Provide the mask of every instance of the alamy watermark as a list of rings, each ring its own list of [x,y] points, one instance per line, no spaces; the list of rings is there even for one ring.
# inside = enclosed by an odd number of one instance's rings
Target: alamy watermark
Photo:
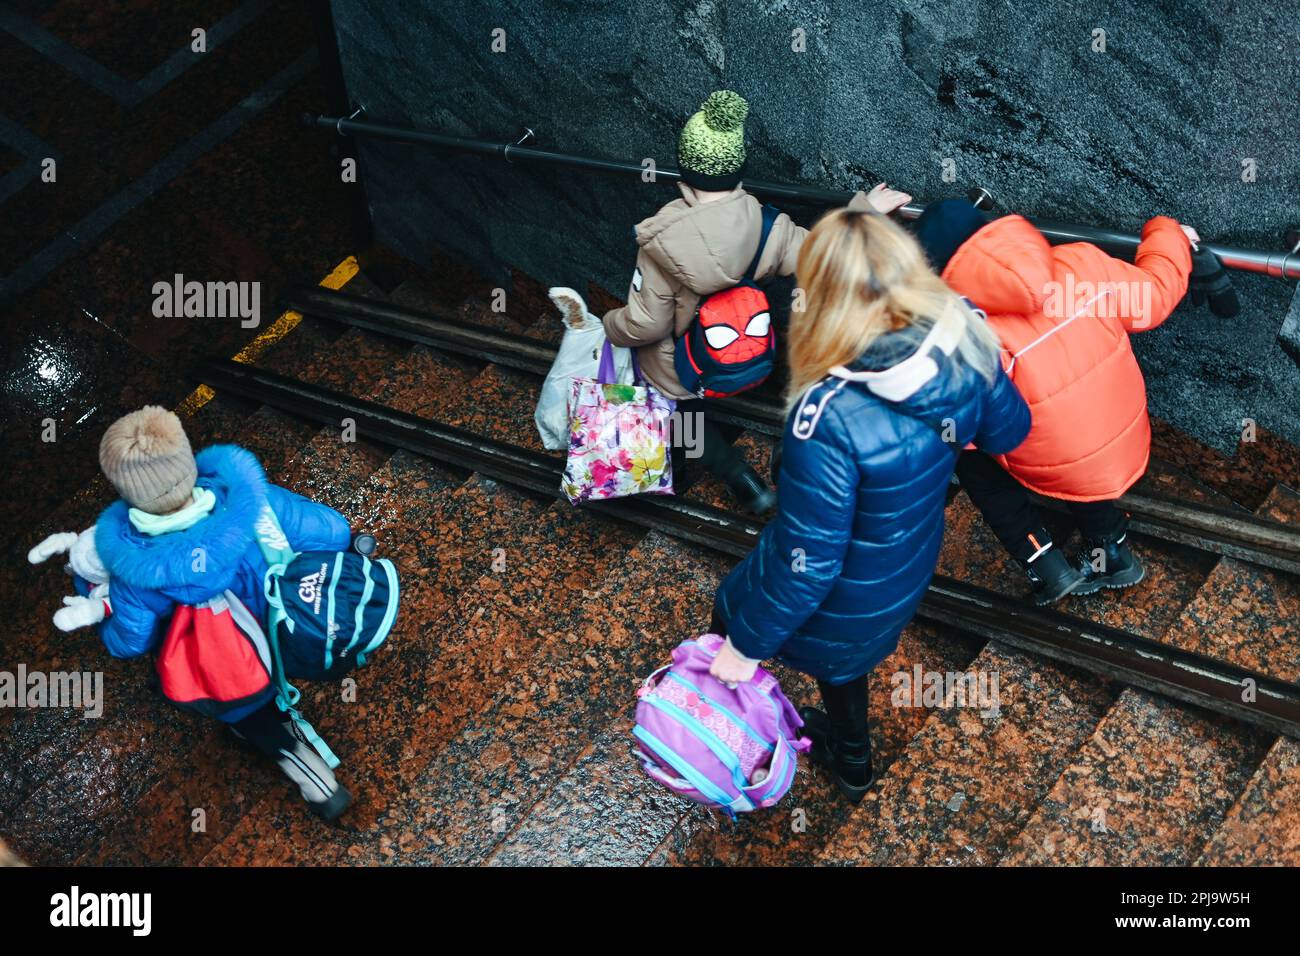
[[[676,409],[671,415],[671,433],[673,446],[683,448],[686,459],[697,459],[703,454],[704,429],[703,412],[689,412],[684,414]]]
[[[149,936],[151,931],[151,912],[152,894],[147,892],[98,893],[81,891],[79,886],[73,885],[67,893],[56,893],[50,897],[51,910],[49,920],[51,926],[58,928],[95,927],[111,927],[130,928],[134,936]]]
[[[1149,328],[1153,320],[1153,286],[1150,280],[1114,281],[1100,281],[1076,280],[1073,273],[1067,273],[1064,282],[1052,281],[1045,284],[1043,312],[1047,317],[1064,319],[1068,322],[1086,315],[1127,320],[1133,329]]]
[[[960,672],[927,671],[917,662],[911,671],[901,670],[891,675],[891,703],[897,707],[922,707],[936,709],[970,708],[979,710],[981,717],[990,718],[1000,714],[999,675],[997,671],[975,670]]]
[[[176,273],[171,282],[161,281],[154,283],[152,290],[155,297],[151,313],[157,318],[239,318],[242,328],[257,328],[261,319],[260,294],[260,282],[212,282],[186,281],[183,274]]]
[[[55,708],[81,710],[85,718],[94,719],[103,715],[103,672],[29,671],[24,664],[19,664],[15,672],[0,671],[0,708]]]

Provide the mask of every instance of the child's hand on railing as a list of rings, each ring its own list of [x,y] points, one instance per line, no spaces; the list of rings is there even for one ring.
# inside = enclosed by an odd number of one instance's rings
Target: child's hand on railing
[[[890,188],[883,182],[876,185],[867,195],[867,200],[876,212],[886,215],[911,202],[913,197],[904,192]]]

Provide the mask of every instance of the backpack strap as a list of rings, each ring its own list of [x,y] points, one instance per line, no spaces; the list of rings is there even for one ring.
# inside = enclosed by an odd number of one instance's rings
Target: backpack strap
[[[274,638],[280,623],[284,621],[291,632],[294,624],[287,616],[279,592],[279,579],[297,555],[290,546],[276,516],[270,506],[265,504],[254,526],[259,547],[268,565],[263,581],[263,587],[268,603],[268,632]]]
[[[279,710],[289,716],[304,740],[313,747],[331,769],[338,767],[341,761],[296,708],[301,696],[297,688],[288,682],[283,665],[278,637],[280,623],[293,631],[293,622],[286,613],[280,593],[280,580],[288,565],[297,555],[290,545],[271,507],[266,503],[254,526],[259,547],[268,563],[268,568],[263,580],[264,593],[268,604],[266,635],[273,659],[273,678],[276,688],[276,704]]]
[[[762,208],[762,225],[758,246],[744,276],[745,279],[751,282],[755,281],[757,271],[762,254],[775,222],[780,212],[776,207],[770,204],[764,204]]]
[[[264,504],[254,527],[259,546],[269,565],[288,564],[298,555],[291,547],[277,517],[269,504]]]

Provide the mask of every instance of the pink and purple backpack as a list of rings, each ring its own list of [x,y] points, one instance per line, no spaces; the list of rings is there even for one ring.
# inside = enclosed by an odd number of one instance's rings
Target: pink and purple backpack
[[[804,724],[772,675],[760,666],[750,682],[731,688],[709,674],[709,666],[726,639],[716,634],[706,634],[696,640],[686,640],[673,651],[672,663],[652,673],[637,692],[636,726],[632,732],[639,746],[635,752],[648,776],[689,800],[724,810],[729,816],[774,805],[788,791],[794,779],[798,753],[807,751],[811,742],[797,733]]]

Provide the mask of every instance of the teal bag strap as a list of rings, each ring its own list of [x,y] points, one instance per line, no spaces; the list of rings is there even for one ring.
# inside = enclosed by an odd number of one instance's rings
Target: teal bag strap
[[[282,622],[292,633],[293,621],[287,616],[280,593],[280,580],[288,565],[298,555],[291,548],[270,505],[265,505],[255,524],[255,532],[259,546],[268,564],[263,586],[268,605],[268,616],[266,633],[273,660],[277,708],[289,716],[303,737],[316,751],[331,769],[337,768],[341,762],[331,749],[296,708],[301,696],[300,691],[289,683],[285,675],[278,639],[279,626]]]
[[[262,511],[255,523],[254,528],[258,543],[268,564],[272,566],[279,564],[287,565],[298,555],[290,546],[274,512],[268,504],[264,504]]]

